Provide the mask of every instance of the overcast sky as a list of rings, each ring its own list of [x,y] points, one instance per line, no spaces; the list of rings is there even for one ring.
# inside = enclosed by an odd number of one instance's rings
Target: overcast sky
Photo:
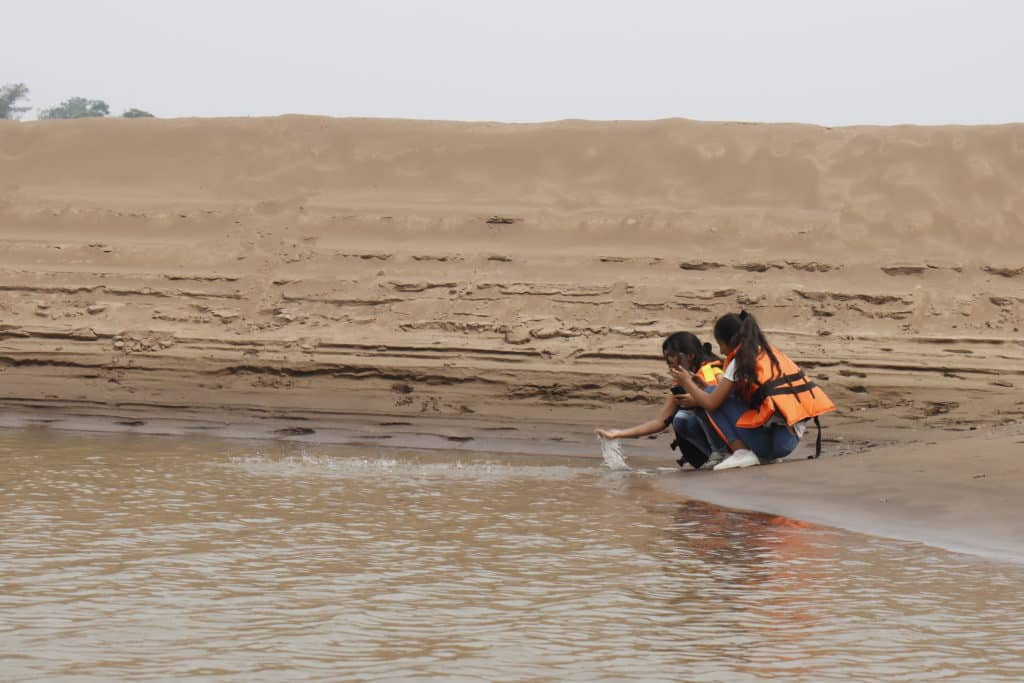
[[[164,117],[274,115],[284,113],[469,120],[644,119],[683,117],[708,120],[795,121],[832,125],[910,123],[998,123],[1024,120],[1024,2],[1011,0],[459,0],[0,0],[5,30],[0,45],[0,83],[25,82],[31,89],[31,106],[43,109],[74,95],[106,100],[115,114],[135,106]]]

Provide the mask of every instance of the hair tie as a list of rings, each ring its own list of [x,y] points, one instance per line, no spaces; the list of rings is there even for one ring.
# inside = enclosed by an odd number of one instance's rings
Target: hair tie
[[[745,309],[740,312],[738,317],[742,320],[746,320],[749,316]]]

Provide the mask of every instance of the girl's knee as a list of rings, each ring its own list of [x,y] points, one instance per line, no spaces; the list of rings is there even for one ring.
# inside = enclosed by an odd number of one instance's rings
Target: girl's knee
[[[689,421],[695,417],[691,412],[683,410],[678,410],[673,418],[673,426],[677,427],[677,428],[689,423]]]
[[[692,411],[681,410],[676,413],[673,419],[672,425],[677,434],[689,434],[700,429],[699,424],[699,419]]]

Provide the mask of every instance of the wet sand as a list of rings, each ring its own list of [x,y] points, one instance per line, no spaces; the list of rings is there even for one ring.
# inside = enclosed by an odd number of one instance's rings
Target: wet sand
[[[819,460],[794,460],[762,467],[713,473],[686,471],[658,480],[662,489],[733,508],[755,510],[870,534],[923,542],[953,550],[1024,562],[1024,497],[1020,493],[1024,476],[1024,429],[1017,428],[912,446],[886,447],[840,457],[825,457]]]
[[[511,451],[559,448],[591,458],[591,429],[640,422],[654,414],[667,389],[658,346],[667,333],[688,328],[706,337],[716,316],[745,307],[757,315],[773,341],[808,370],[841,408],[828,418],[825,460],[716,478],[704,496],[725,485],[767,509],[771,503],[752,482],[799,473],[870,508],[876,482],[847,473],[846,457],[889,447],[887,478],[912,500],[929,500],[919,472],[921,445],[1015,428],[1023,418],[1024,296],[1024,125],[836,128],[685,121],[505,124],[286,117],[267,119],[0,122],[0,406],[10,415],[107,422],[115,428],[149,429],[158,421],[218,425],[226,431],[299,439],[305,426],[325,438],[333,424],[342,438]],[[1016,486],[1013,447],[972,445],[999,461],[982,483]],[[972,484],[954,492],[997,518],[1008,507]],[[664,443],[644,442],[632,449],[636,456],[671,465]],[[954,505],[935,527],[987,533],[962,523]],[[845,483],[818,478],[837,467]]]

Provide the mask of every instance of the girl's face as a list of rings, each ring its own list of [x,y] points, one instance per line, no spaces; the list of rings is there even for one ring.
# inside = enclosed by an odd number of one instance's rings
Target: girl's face
[[[721,355],[726,356],[733,352],[735,346],[727,343],[720,339],[716,338],[716,342],[718,343],[719,347],[719,351]]]
[[[666,350],[663,355],[670,369],[679,367],[693,371],[696,370],[696,357],[691,354],[684,355],[680,353]]]

